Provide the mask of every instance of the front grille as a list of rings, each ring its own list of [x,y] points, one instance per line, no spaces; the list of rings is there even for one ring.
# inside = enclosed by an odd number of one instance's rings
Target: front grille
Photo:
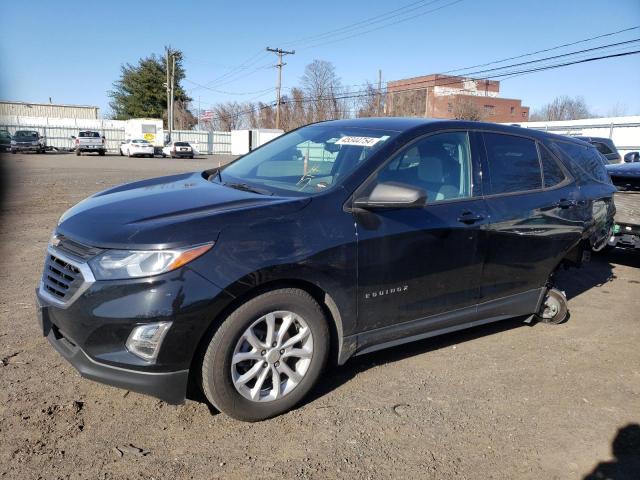
[[[44,290],[57,299],[64,302],[71,298],[78,289],[84,282],[84,278],[78,267],[49,252],[48,251],[46,259],[42,281]]]
[[[55,247],[63,253],[70,254],[71,256],[82,260],[87,260],[99,254],[102,250],[97,248],[91,247],[80,243],[60,234],[57,234],[58,243]]]

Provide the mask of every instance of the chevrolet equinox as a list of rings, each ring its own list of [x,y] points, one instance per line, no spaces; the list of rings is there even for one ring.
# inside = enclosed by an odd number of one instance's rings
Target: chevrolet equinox
[[[41,282],[37,290],[39,320],[44,334],[55,349],[86,378],[158,397],[169,403],[183,403],[192,384],[200,387],[214,407],[237,419],[256,422],[295,407],[318,381],[327,362],[341,365],[354,355],[516,316],[557,324],[567,316],[566,300],[553,285],[553,274],[561,265],[580,264],[583,252],[606,241],[615,209],[612,200],[614,189],[595,148],[583,141],[520,128],[486,123],[399,118],[380,118],[322,122],[291,131],[222,168],[144,180],[111,188],[83,200],[62,215],[48,245]]]

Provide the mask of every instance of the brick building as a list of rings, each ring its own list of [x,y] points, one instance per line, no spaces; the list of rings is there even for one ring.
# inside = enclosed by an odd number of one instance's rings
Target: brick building
[[[476,118],[484,121],[505,123],[512,122],[526,122],[529,118],[529,107],[523,106],[520,99],[499,98],[500,82],[495,80],[475,79],[467,77],[452,76],[437,74],[424,76],[388,82],[385,114],[392,116],[412,116],[436,118]]]

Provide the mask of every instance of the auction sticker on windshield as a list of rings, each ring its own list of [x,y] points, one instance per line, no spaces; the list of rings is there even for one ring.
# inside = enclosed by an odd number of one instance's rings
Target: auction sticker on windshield
[[[374,137],[352,136],[346,136],[341,138],[334,143],[337,145],[345,145],[356,146],[371,147],[380,141],[384,137]]]

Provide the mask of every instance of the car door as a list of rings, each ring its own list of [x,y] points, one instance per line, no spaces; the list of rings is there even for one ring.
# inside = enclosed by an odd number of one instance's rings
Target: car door
[[[536,291],[545,285],[551,272],[566,254],[567,250],[581,238],[582,219],[577,210],[579,203],[579,191],[567,170],[545,147],[534,139],[523,136],[493,132],[486,132],[482,135],[485,147],[482,154],[483,169],[483,188],[491,221],[488,227],[489,243],[483,273],[481,292],[481,301],[486,302],[513,297],[514,302],[519,299],[526,302],[536,299]]]
[[[428,135],[412,141],[389,160],[364,185],[356,195],[367,194],[379,183],[396,183],[420,188],[427,192],[427,203],[423,207],[354,212],[358,239],[358,330],[363,331],[377,329],[392,330],[400,323],[426,318],[419,327],[420,331],[431,328],[427,317],[467,307],[473,308],[478,299],[485,245],[482,231],[487,223],[487,214],[481,197],[478,167],[474,162],[475,136],[466,131],[448,131]],[[401,326],[397,335],[403,335]]]

